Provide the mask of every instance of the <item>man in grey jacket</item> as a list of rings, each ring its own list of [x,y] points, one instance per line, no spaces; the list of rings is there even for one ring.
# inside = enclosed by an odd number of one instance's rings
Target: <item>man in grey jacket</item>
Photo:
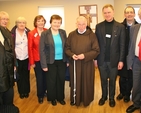
[[[127,66],[127,60],[126,58],[128,57],[125,57],[124,60],[124,65],[122,69],[118,71],[119,77],[120,75],[119,81],[119,85],[120,93],[117,97],[117,100],[119,100],[123,99],[124,102],[129,102],[130,100],[131,91],[133,86],[133,76],[132,71],[130,68],[128,71]],[[131,26],[135,25],[133,24],[137,24],[139,23],[135,20],[134,16],[135,18],[135,11],[133,7],[131,6],[127,6],[124,11],[124,14],[125,18],[122,23],[125,27],[126,40],[125,41],[125,56],[129,55],[128,54],[129,45],[130,35],[130,30]]]
[[[141,49],[140,51],[141,47],[141,24],[137,24],[131,27],[130,36],[131,40],[130,38],[129,52],[127,58],[127,67],[128,69],[132,69],[133,73],[133,85],[132,98],[133,104],[127,108],[126,112],[128,113],[132,113],[133,112],[141,107],[141,86],[140,88],[141,82],[141,60],[140,55]],[[139,16],[140,20],[141,18],[141,7],[138,12]]]

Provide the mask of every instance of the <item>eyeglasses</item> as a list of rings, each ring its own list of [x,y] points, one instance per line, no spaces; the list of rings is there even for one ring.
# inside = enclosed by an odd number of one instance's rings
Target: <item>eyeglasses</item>
[[[9,21],[9,19],[7,18],[0,18],[0,20]]]

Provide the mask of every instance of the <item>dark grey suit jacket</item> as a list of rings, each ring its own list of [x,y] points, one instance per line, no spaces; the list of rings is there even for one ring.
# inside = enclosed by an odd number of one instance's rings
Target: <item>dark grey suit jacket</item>
[[[139,29],[140,29],[141,24],[137,24],[133,26],[130,28],[130,37],[129,50],[127,58],[127,69],[130,69],[132,67],[135,56],[135,49],[136,41]]]
[[[49,29],[47,30],[43,32],[42,32],[40,40],[40,46],[39,50],[40,56],[41,67],[43,68],[47,68],[47,64],[51,64],[54,63],[55,57],[55,52],[54,41],[52,35],[51,29]],[[61,37],[62,41],[63,55],[63,61],[66,62],[67,60],[64,50],[64,48],[65,42],[67,38],[65,30],[59,29],[59,33]]]
[[[112,34],[111,40],[110,55],[110,61],[111,67],[117,67],[118,63],[118,62],[122,61],[120,62],[123,62],[125,55],[125,29],[123,25],[115,21],[114,22]],[[105,21],[102,22],[96,25],[96,29],[95,33],[98,39],[99,44],[100,48],[100,53],[97,58],[97,61],[99,66],[103,65],[105,57],[106,41],[105,25]]]

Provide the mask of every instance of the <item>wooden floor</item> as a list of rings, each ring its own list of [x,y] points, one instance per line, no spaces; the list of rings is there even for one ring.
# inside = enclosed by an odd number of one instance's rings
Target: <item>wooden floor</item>
[[[112,108],[109,105],[109,101],[107,100],[105,104],[103,106],[99,106],[98,103],[99,100],[101,96],[101,89],[100,84],[99,73],[98,69],[96,69],[95,80],[95,93],[94,98],[95,98],[93,102],[87,107],[85,107],[82,105],[78,107],[74,106],[70,106],[70,102],[69,100],[70,92],[69,83],[67,80],[65,83],[65,97],[66,105],[61,105],[58,103],[57,102],[57,106],[52,106],[50,102],[48,102],[45,96],[43,104],[39,104],[37,99],[36,92],[36,87],[35,76],[33,70],[31,72],[30,79],[31,87],[31,91],[29,97],[29,98],[20,99],[17,91],[17,87],[15,84],[14,88],[15,92],[14,103],[20,109],[20,113],[126,113],[126,109],[130,104],[131,106],[132,102],[124,103],[123,100],[119,101],[116,101],[116,106]],[[119,93],[118,78],[117,77],[116,88],[116,97]],[[133,113],[139,113],[139,110],[138,110]]]

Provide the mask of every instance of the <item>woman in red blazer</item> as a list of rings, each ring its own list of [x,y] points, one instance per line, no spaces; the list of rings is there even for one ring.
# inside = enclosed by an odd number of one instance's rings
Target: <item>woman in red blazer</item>
[[[34,70],[36,78],[37,92],[38,101],[41,105],[43,102],[44,95],[46,92],[46,80],[45,76],[46,77],[45,73],[42,69],[40,64],[39,49],[39,44],[41,33],[46,30],[48,30],[44,28],[46,22],[45,18],[41,15],[39,15],[35,17],[34,22],[34,28],[35,26],[34,30],[30,31],[28,34],[28,49],[29,57],[30,67],[33,68],[34,68]]]

